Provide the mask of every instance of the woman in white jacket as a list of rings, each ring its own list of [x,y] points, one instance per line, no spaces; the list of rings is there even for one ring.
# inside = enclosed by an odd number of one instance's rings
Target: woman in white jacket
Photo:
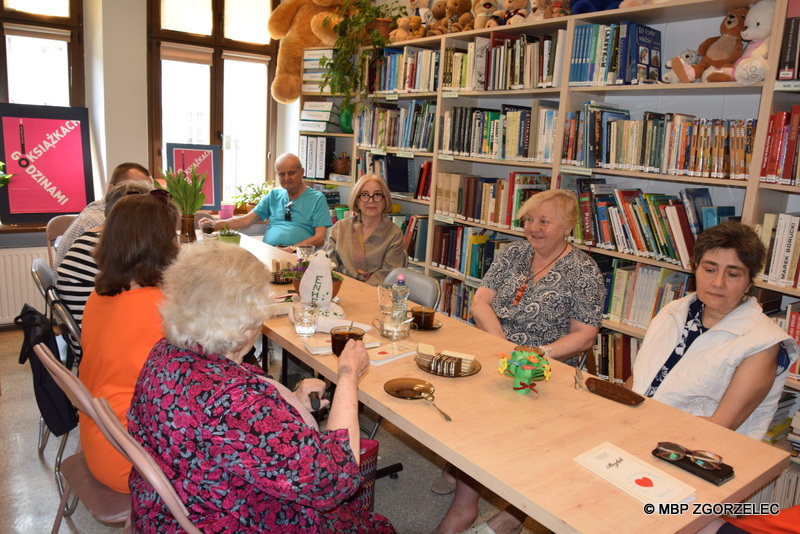
[[[626,385],[637,392],[759,440],[763,437],[774,414],[790,365],[798,357],[798,347],[794,340],[763,313],[757,300],[747,295],[766,258],[766,251],[758,236],[750,227],[734,222],[727,222],[704,231],[695,243],[693,263],[697,292],[666,306],[651,322],[633,367],[633,373]]]

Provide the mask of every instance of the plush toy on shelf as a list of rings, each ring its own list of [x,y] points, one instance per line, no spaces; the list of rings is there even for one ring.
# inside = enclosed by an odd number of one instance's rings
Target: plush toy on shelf
[[[396,20],[397,28],[389,32],[389,40],[391,43],[395,43],[407,40],[411,38],[411,26],[409,17],[401,17]]]
[[[532,21],[549,19],[567,15],[571,13],[568,2],[557,0],[530,0],[531,8],[530,13],[527,17],[526,21]]]
[[[277,56],[276,73],[271,88],[272,97],[279,103],[286,104],[293,102],[299,97],[301,90],[303,63],[303,50],[310,47],[321,46],[331,46],[337,41],[332,26],[336,24],[327,19],[335,14],[343,0],[286,0],[274,10],[268,21],[268,30],[272,38],[281,41]]]
[[[472,30],[474,21],[471,11],[472,7],[471,0],[447,0],[446,11],[446,17],[448,21],[448,33],[454,33],[464,31]]]
[[[528,0],[503,0],[503,9],[495,11],[491,21],[489,22],[488,27],[521,24],[525,22],[529,14],[528,5]]]
[[[692,65],[698,64],[700,60],[700,56],[696,50],[684,49],[678,56],[685,64]],[[678,83],[679,81],[673,73],[667,71],[663,77],[663,81],[666,83]],[[666,60],[665,66],[668,70],[672,68],[673,59]]]
[[[751,85],[765,80],[768,70],[768,42],[771,32],[774,18],[775,0],[762,0],[751,6],[745,21],[745,27],[741,34],[743,39],[750,41],[741,57],[734,66],[734,77],[737,82],[744,85]]]
[[[409,15],[413,17],[414,16],[420,17],[422,26],[426,27],[433,19],[430,7],[430,0],[408,0],[410,6]]]
[[[493,14],[497,11],[499,6],[497,0],[473,0],[472,11],[474,22],[474,29],[482,29],[489,26],[489,24],[493,19]]]
[[[432,18],[426,29],[426,36],[433,36],[448,34],[447,16],[446,10],[447,4],[446,0],[435,0],[431,8],[431,14]]]
[[[701,78],[706,70],[710,68],[715,69],[730,67],[741,56],[743,47],[741,39],[741,32],[745,25],[745,18],[749,8],[730,8],[720,26],[720,36],[709,38],[702,42],[697,50],[701,60],[695,65],[687,64],[679,55],[671,59],[672,69],[666,73],[663,78],[667,83],[689,83]]]
[[[426,28],[423,24],[421,16],[412,15],[409,19],[409,23],[410,29],[411,34],[410,39],[414,39],[418,38],[425,37]]]

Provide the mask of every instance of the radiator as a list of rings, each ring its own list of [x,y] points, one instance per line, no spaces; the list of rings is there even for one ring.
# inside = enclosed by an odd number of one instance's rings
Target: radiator
[[[0,249],[0,325],[13,324],[13,320],[20,312],[23,305],[27,303],[37,308],[40,312],[44,312],[45,302],[32,279],[31,272],[31,266],[34,259],[39,258],[47,259],[47,247],[37,247],[35,248],[10,248]]]

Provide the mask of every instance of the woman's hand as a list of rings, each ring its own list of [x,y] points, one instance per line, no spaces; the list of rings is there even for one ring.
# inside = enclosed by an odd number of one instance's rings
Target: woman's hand
[[[340,378],[352,377],[358,380],[364,373],[367,369],[369,364],[369,357],[363,342],[349,339],[339,358],[338,374]]]
[[[300,400],[303,406],[310,412],[312,412],[330,405],[330,401],[323,398],[325,390],[325,384],[323,380],[312,378],[302,380],[298,383],[298,387],[294,393],[296,397]],[[316,393],[319,398],[320,403],[318,408],[313,408],[310,397],[311,393]]]

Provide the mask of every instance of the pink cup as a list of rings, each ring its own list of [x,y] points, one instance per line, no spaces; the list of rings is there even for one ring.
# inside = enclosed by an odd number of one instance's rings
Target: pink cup
[[[234,208],[234,204],[221,204],[219,211],[219,219],[228,219],[233,216]]]

